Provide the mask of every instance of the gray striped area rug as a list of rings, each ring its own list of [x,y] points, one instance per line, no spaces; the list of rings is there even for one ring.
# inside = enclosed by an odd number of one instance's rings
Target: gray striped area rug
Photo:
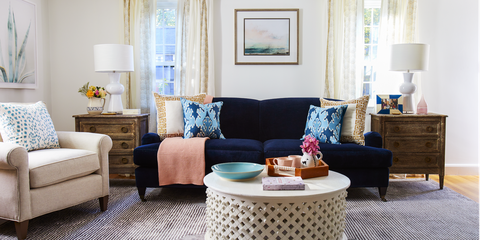
[[[111,180],[109,208],[107,212],[100,212],[97,199],[73,207],[36,218],[30,221],[28,239],[134,239],[203,240],[206,231],[205,218],[205,189],[180,189],[168,188],[147,190],[147,202],[140,202],[133,180]],[[349,240],[375,239],[449,239],[479,239],[479,209],[477,203],[447,188],[439,190],[437,182],[418,179],[409,179],[405,180],[391,180],[387,195],[388,202],[380,202],[376,188],[368,188],[348,189],[347,205],[346,234]],[[16,239],[13,222],[0,225],[0,239]]]

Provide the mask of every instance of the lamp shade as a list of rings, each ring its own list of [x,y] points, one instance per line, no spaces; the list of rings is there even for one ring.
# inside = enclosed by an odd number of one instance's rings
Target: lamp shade
[[[94,45],[94,54],[95,72],[110,73],[117,72],[115,73],[125,72],[129,72],[134,71],[133,52],[133,46],[129,45],[119,44],[101,44],[97,45]]]
[[[406,43],[402,44],[393,44],[391,47],[391,52],[390,71],[399,71],[412,72],[427,71],[429,63],[429,50],[430,46],[428,44],[412,43]]]

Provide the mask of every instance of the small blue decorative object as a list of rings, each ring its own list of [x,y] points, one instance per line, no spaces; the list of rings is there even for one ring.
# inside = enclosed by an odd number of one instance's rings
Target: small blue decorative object
[[[403,113],[403,99],[402,95],[390,94],[378,94],[376,97],[376,110],[378,114],[390,114],[394,111],[398,112]]]
[[[340,144],[341,131],[342,127],[343,119],[345,113],[348,105],[342,105],[336,106],[329,108],[324,108],[318,107],[311,105],[308,113],[305,131],[305,135],[300,139],[303,140],[308,135],[312,136],[319,140],[320,143]]]
[[[259,175],[264,169],[264,165],[254,163],[244,162],[231,162],[225,163],[217,164],[211,167],[212,171],[216,173],[219,176],[231,180],[243,180],[253,178]]]
[[[218,102],[207,104],[201,104],[182,98],[181,100],[184,116],[184,138],[186,139],[194,137],[208,137],[212,139],[226,139],[221,132],[220,125],[220,112],[223,102]]]

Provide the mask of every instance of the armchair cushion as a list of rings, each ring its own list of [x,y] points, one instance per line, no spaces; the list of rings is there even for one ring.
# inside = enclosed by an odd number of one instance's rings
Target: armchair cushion
[[[88,175],[100,169],[100,165],[97,153],[91,151],[79,149],[71,149],[62,148],[58,149],[47,149],[32,151],[28,153],[30,178],[30,188],[39,188],[51,185],[68,180]]]
[[[29,151],[48,148],[60,148],[57,135],[53,123],[44,103],[40,101],[34,104],[30,104],[0,103],[0,132],[4,142],[7,142],[19,145],[25,147]]]

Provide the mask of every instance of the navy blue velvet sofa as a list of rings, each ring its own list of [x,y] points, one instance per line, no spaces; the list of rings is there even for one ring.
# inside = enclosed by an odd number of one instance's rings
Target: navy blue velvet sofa
[[[310,105],[320,106],[320,98],[285,98],[262,100],[220,97],[213,99],[213,102],[224,101],[220,114],[220,128],[226,139],[208,139],[205,144],[205,174],[210,173],[213,165],[226,162],[250,162],[265,164],[265,159],[291,155],[302,155],[300,146],[302,142],[300,138],[304,135],[306,121]],[[329,169],[343,174],[350,178],[352,187],[378,187],[380,196],[384,201],[389,181],[389,168],[392,164],[392,152],[382,148],[382,140],[380,134],[373,132],[365,133],[365,146],[358,145],[353,143],[331,144],[320,143],[320,150],[323,154],[323,160],[329,165]],[[145,201],[146,188],[152,188],[159,187],[158,180],[157,152],[161,141],[157,133],[147,133],[142,138],[142,145],[134,149],[134,163],[138,166],[135,171],[136,186],[141,199]],[[186,187],[182,185],[171,185],[168,187]]]

